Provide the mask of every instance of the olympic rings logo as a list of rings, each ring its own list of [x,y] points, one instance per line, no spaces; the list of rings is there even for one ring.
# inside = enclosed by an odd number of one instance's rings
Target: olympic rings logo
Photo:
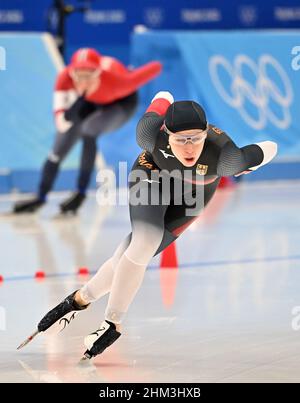
[[[281,65],[275,58],[268,54],[264,54],[258,59],[257,65],[249,56],[242,54],[238,54],[235,58],[232,65],[223,55],[216,55],[212,57],[209,62],[209,72],[213,83],[219,94],[226,103],[237,110],[246,123],[253,128],[258,130],[264,129],[269,121],[275,126],[281,129],[285,129],[289,127],[291,123],[291,114],[289,108],[293,100],[293,91],[291,83],[285,71]],[[252,73],[255,79],[253,84],[248,82],[244,76],[244,73],[246,69]],[[230,85],[226,89],[220,77],[221,72],[223,77],[224,73],[229,77]],[[254,117],[246,106],[246,102],[250,102],[256,110],[256,116]],[[276,79],[276,84],[273,80]],[[272,80],[270,76],[272,73]]]

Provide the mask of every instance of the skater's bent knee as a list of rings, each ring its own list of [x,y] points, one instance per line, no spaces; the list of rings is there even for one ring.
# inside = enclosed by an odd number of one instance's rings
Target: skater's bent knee
[[[61,159],[60,156],[52,152],[48,155],[48,160],[52,162],[53,163],[57,164],[59,163]]]
[[[133,262],[139,265],[147,265],[155,254],[158,248],[161,243],[163,237],[163,233],[157,233],[156,236],[134,236],[132,240],[125,253],[127,258]]]

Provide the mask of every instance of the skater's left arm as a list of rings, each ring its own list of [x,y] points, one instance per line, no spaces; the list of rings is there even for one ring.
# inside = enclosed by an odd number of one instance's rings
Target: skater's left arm
[[[231,176],[233,175],[238,176],[242,174],[249,173],[270,162],[277,154],[277,143],[270,141],[265,141],[245,146],[240,148],[224,133],[222,135],[227,137],[228,141],[225,141],[224,145],[222,146],[217,167],[217,174],[220,176]]]
[[[114,83],[115,81],[114,89],[115,95],[117,99],[123,98],[137,91],[141,87],[153,79],[161,73],[162,67],[161,62],[153,61],[132,70],[126,70],[117,74],[111,73],[114,77]]]

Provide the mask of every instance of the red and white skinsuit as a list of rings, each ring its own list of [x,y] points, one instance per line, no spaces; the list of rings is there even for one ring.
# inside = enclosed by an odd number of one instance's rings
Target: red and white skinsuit
[[[126,97],[133,93],[139,88],[154,78],[160,73],[162,68],[161,63],[156,61],[150,62],[140,67],[131,70],[126,67],[119,61],[113,57],[105,56],[100,56],[100,71],[98,88],[92,93],[85,97],[86,100],[100,105],[105,105],[110,104]],[[57,78],[54,95],[54,107],[55,119],[57,128],[60,132],[65,131],[73,124],[65,120],[64,116],[64,112],[69,109],[79,96],[74,83],[71,72],[73,67],[71,63],[70,65],[64,68]]]

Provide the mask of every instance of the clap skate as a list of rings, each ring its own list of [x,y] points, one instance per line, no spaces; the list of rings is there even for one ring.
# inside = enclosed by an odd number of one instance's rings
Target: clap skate
[[[75,192],[67,199],[62,203],[60,205],[60,215],[73,214],[75,215],[82,204],[86,197],[87,196],[79,192]]]
[[[100,354],[107,348],[115,342],[122,334],[116,330],[116,325],[110,321],[104,320],[96,331],[85,337],[84,342],[85,346],[87,349],[84,354],[84,355],[79,362],[83,362],[92,358]]]
[[[75,300],[76,291],[75,291],[67,297],[59,304],[45,315],[37,325],[37,330],[22,343],[18,347],[17,349],[21,349],[31,341],[38,334],[47,330],[51,327],[55,325],[56,330],[59,332],[63,331],[75,318],[79,311],[86,309],[89,305],[80,306]]]

